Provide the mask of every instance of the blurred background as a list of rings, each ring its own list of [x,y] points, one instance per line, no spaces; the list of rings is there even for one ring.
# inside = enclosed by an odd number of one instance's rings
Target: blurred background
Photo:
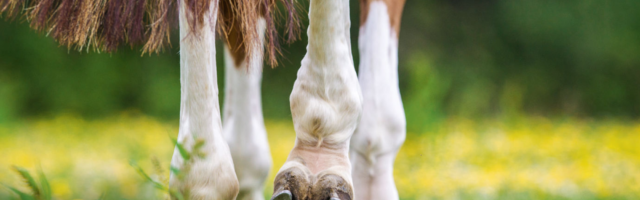
[[[395,177],[402,199],[640,199],[640,146],[634,143],[640,140],[640,14],[640,1],[571,0],[567,1],[537,0],[409,0],[404,10],[400,35],[399,62],[400,87],[407,120],[408,138],[397,159]],[[180,93],[177,31],[173,33],[172,47],[157,55],[141,56],[141,47],[123,47],[113,53],[80,52],[62,47],[44,34],[32,31],[27,24],[2,20],[0,24],[0,182],[28,191],[17,174],[10,169],[13,164],[33,170],[42,169],[52,183],[55,199],[96,199],[102,195],[108,199],[153,199],[162,195],[142,179],[128,163],[132,160],[152,172],[154,157],[167,171],[156,170],[158,180],[166,176],[173,147],[169,138],[177,136]],[[291,45],[283,45],[284,55],[278,68],[265,67],[263,78],[263,106],[274,162],[265,195],[270,197],[272,178],[284,161],[293,144],[294,135],[288,100],[300,62],[306,51],[306,34],[301,40]],[[357,45],[359,10],[358,1],[351,0],[353,54],[358,69]],[[218,67],[221,101],[224,95],[224,67]],[[9,189],[0,187],[0,199],[18,198]],[[223,66],[222,47],[218,41],[218,66]]]

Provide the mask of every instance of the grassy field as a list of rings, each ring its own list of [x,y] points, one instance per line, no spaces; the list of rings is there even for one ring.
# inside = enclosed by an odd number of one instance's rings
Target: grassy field
[[[442,123],[439,129],[424,133],[409,133],[395,164],[395,177],[401,199],[640,199],[640,122],[592,121],[571,119],[553,120],[542,118],[529,117],[517,120],[486,120],[482,122],[462,119],[451,119]],[[168,175],[168,168],[173,148],[170,138],[177,136],[177,122],[162,122],[148,117],[130,114],[109,118],[89,121],[69,115],[63,115],[55,118],[0,125],[0,183],[28,190],[18,175],[11,169],[12,165],[22,166],[32,171],[43,170],[51,184],[55,199],[97,199],[102,195],[107,199],[159,199],[163,194],[144,181],[129,164],[132,160],[160,180]],[[264,196],[270,196],[272,189],[271,181],[292,147],[295,136],[291,122],[266,121],[274,164]],[[0,199],[17,199],[8,189],[0,186]],[[165,169],[155,171],[152,162],[156,158]]]

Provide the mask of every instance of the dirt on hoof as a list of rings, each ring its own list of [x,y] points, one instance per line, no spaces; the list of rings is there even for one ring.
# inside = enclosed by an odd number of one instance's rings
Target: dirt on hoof
[[[282,198],[277,195],[282,195],[281,193],[288,191],[291,195],[291,200],[304,200],[309,199],[309,190],[311,187],[310,175],[309,172],[304,171],[301,169],[293,167],[277,175],[274,181],[274,194],[277,194],[272,198],[276,200],[276,197]]]
[[[311,190],[311,194],[312,200],[326,200],[330,199],[351,200],[353,196],[353,191],[351,187],[342,177],[335,175],[330,174],[326,174],[316,178],[318,179],[314,184]]]
[[[353,190],[349,183],[341,177],[337,175],[328,174],[324,174],[317,177],[304,170],[294,167],[293,167],[277,175],[274,182],[274,195],[271,200],[333,200],[337,199],[342,200],[351,200],[353,196]]]

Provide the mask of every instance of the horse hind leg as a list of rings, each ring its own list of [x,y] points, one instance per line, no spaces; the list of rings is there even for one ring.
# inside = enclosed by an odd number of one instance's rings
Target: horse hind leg
[[[401,11],[404,0],[386,0],[384,1],[361,1],[366,12],[362,12],[362,19],[367,19],[361,24],[359,40],[360,58],[359,79],[363,96],[363,114],[359,121],[358,128],[351,139],[351,159],[353,167],[353,179],[356,186],[356,192],[359,199],[374,200],[391,200],[399,198],[393,177],[393,164],[397,153],[406,138],[406,122],[398,82],[398,33]]]
[[[235,169],[240,186],[240,190],[237,199],[242,200],[263,200],[264,183],[267,178],[272,162],[262,113],[260,88],[262,75],[262,44],[256,45],[256,56],[248,62],[238,49],[239,42],[229,42],[225,47],[225,92],[223,130],[223,134],[231,152]],[[266,23],[264,19],[260,17],[257,24],[261,43],[263,42]],[[239,26],[230,31],[230,40],[241,38],[238,32]]]

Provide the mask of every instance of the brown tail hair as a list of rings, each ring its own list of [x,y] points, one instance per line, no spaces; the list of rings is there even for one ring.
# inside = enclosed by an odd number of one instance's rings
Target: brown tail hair
[[[30,22],[30,26],[37,31],[45,32],[61,44],[78,50],[91,49],[110,52],[116,50],[118,46],[127,44],[132,46],[144,44],[143,53],[158,53],[168,44],[171,28],[176,26],[178,22],[177,17],[178,0],[0,0],[0,15],[8,19],[23,18]],[[275,24],[275,15],[276,5],[275,0],[219,0],[218,30],[227,40],[229,31],[238,31],[241,37],[237,46],[252,47],[258,43],[258,34],[256,28],[258,16],[264,16],[267,22],[266,39],[267,37],[266,53],[272,66],[276,64],[276,57],[279,53],[277,40],[278,36]],[[193,30],[198,29],[202,24],[210,5],[213,0],[183,0],[188,11],[188,22]],[[283,3],[287,13],[287,32],[289,41],[297,40],[300,26],[294,0],[277,0]],[[251,48],[241,48],[245,56],[252,55]]]
[[[275,24],[278,13],[273,12],[276,10],[276,0],[224,0],[220,2],[220,8],[218,24],[218,30],[221,35],[225,37],[228,45],[233,52],[234,59],[237,63],[244,59],[251,59],[250,55],[254,55],[252,51],[259,43],[258,31],[256,25],[260,17],[264,18],[267,24],[265,32],[265,44],[267,60],[272,67],[277,65],[277,57],[281,54],[279,47],[278,35]],[[298,14],[296,10],[299,6],[292,0],[277,0],[284,5],[286,11],[287,19],[286,25],[287,42],[291,43],[299,38],[299,31],[300,23]]]

